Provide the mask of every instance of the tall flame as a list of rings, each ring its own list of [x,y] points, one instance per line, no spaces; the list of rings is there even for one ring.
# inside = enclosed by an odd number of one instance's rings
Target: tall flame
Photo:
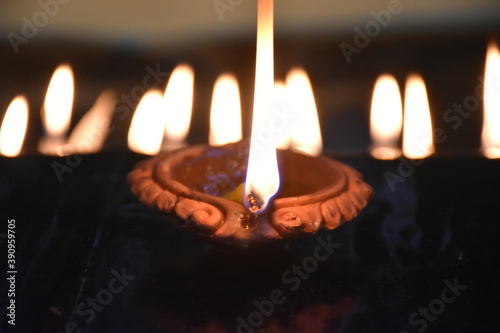
[[[288,74],[286,80],[286,85],[289,97],[293,104],[293,110],[288,110],[290,117],[296,116],[296,119],[292,119],[293,123],[291,137],[291,147],[299,150],[305,153],[316,156],[320,154],[322,150],[322,142],[320,125],[318,117],[317,109],[310,80],[305,70],[298,68],[294,68]]]
[[[245,195],[244,202],[247,208],[253,213],[259,213],[266,208],[271,197],[275,195],[279,188],[280,180],[276,152],[277,135],[271,129],[271,123],[275,116],[272,109],[274,80],[273,51],[273,0],[258,0],[258,9],[257,43],[256,60],[256,68],[251,143],[245,187]]]
[[[484,96],[484,119],[482,135],[482,150],[484,155],[488,158],[500,158],[500,54],[498,45],[491,41],[488,46],[485,73]]]
[[[42,112],[42,117],[47,135],[40,142],[39,147],[39,151],[45,154],[56,154],[59,146],[64,144],[68,130],[70,125],[74,91],[74,81],[72,69],[68,64],[62,64],[55,70],[48,87]]]
[[[419,159],[427,157],[433,154],[434,150],[431,118],[429,105],[426,88],[423,78],[420,75],[412,74],[407,79],[405,90],[404,113],[403,144],[403,152],[406,157],[414,159]]]
[[[217,80],[214,87],[210,117],[210,122],[209,145],[220,145],[241,140],[242,136],[241,121],[241,107],[239,89],[237,80],[233,75],[223,74]]]
[[[397,81],[392,75],[384,74],[379,77],[375,84],[371,105],[370,122],[370,132],[373,143],[370,152],[375,159],[389,160],[398,158],[401,154],[401,150],[397,147],[401,133],[403,121],[402,112],[402,105],[401,96]]]
[[[164,103],[166,112],[165,137],[171,145],[178,145],[183,143],[188,133],[191,120],[193,100],[194,78],[194,71],[192,67],[187,64],[179,64],[173,71],[169,79],[164,96]]]
[[[135,152],[150,155],[155,155],[160,151],[164,132],[164,114],[162,113],[163,97],[162,93],[157,90],[150,90],[144,94],[139,103],[133,116],[128,135],[128,143],[129,149]]]
[[[21,151],[26,132],[28,119],[28,102],[24,96],[16,96],[10,104],[4,117],[0,130],[0,154],[6,156],[13,157],[18,156]]]

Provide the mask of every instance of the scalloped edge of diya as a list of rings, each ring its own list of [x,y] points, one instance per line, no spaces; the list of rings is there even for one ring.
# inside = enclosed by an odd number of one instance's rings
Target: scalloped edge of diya
[[[279,241],[293,239],[306,234],[313,234],[320,230],[336,228],[344,222],[352,220],[367,204],[373,193],[372,188],[364,182],[361,173],[342,163],[323,156],[315,157],[286,150],[277,150],[281,179],[281,189],[264,211],[258,214],[251,213],[242,203],[225,198],[223,193],[211,194],[208,189],[207,184],[227,188],[233,190],[244,181],[249,151],[247,140],[218,147],[201,145],[184,148],[156,156],[138,163],[133,171],[127,177],[132,192],[147,206],[166,216],[171,216],[174,212],[179,218],[178,225],[220,243],[241,248],[248,248]]]

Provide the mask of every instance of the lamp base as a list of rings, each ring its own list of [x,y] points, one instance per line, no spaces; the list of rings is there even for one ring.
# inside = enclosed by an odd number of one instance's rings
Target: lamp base
[[[258,214],[253,214],[240,202],[227,199],[224,194],[232,191],[244,181],[248,156],[249,146],[247,140],[218,147],[202,145],[179,149],[172,152],[160,155],[139,163],[128,176],[132,191],[144,204],[162,214],[174,213],[180,217],[179,225],[221,243],[243,248],[247,248],[270,242],[296,238],[305,234],[313,234],[322,229],[334,229],[344,222],[352,220],[366,205],[372,194],[372,188],[362,180],[362,175],[347,165],[325,157],[314,157],[290,151],[278,150],[278,158],[281,176],[281,188],[275,198],[266,210]]]

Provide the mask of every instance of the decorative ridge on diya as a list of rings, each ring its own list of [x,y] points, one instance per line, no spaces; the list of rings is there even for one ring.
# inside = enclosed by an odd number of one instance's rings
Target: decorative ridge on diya
[[[248,141],[242,141],[219,147],[200,145],[181,149],[154,157],[139,163],[128,176],[132,192],[146,205],[164,215],[175,214],[181,218],[176,220],[180,226],[212,239],[217,242],[242,248],[248,248],[275,241],[296,238],[305,234],[313,234],[322,229],[334,229],[342,223],[353,219],[366,205],[372,194],[372,188],[364,182],[361,174],[347,165],[325,157],[314,157],[290,151],[281,150],[277,151],[282,183],[279,192],[264,211],[258,214],[251,213],[242,202],[243,193],[238,193],[239,185],[244,182],[248,157]]]

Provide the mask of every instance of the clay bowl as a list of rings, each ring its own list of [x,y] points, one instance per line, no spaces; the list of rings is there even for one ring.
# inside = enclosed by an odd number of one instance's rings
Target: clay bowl
[[[313,234],[322,229],[334,229],[344,222],[351,220],[365,207],[372,194],[372,188],[364,182],[360,173],[343,163],[324,157],[314,157],[291,151],[279,150],[277,154],[281,178],[280,190],[265,210],[258,214],[253,214],[240,202],[228,199],[227,195],[244,182],[248,157],[248,142],[244,141],[218,147],[203,145],[194,146],[159,155],[138,164],[128,177],[132,192],[146,205],[173,220],[181,226],[201,235],[213,239],[215,242],[241,248],[248,248],[299,237],[308,234]],[[180,218],[172,219],[171,214],[175,214]]]

